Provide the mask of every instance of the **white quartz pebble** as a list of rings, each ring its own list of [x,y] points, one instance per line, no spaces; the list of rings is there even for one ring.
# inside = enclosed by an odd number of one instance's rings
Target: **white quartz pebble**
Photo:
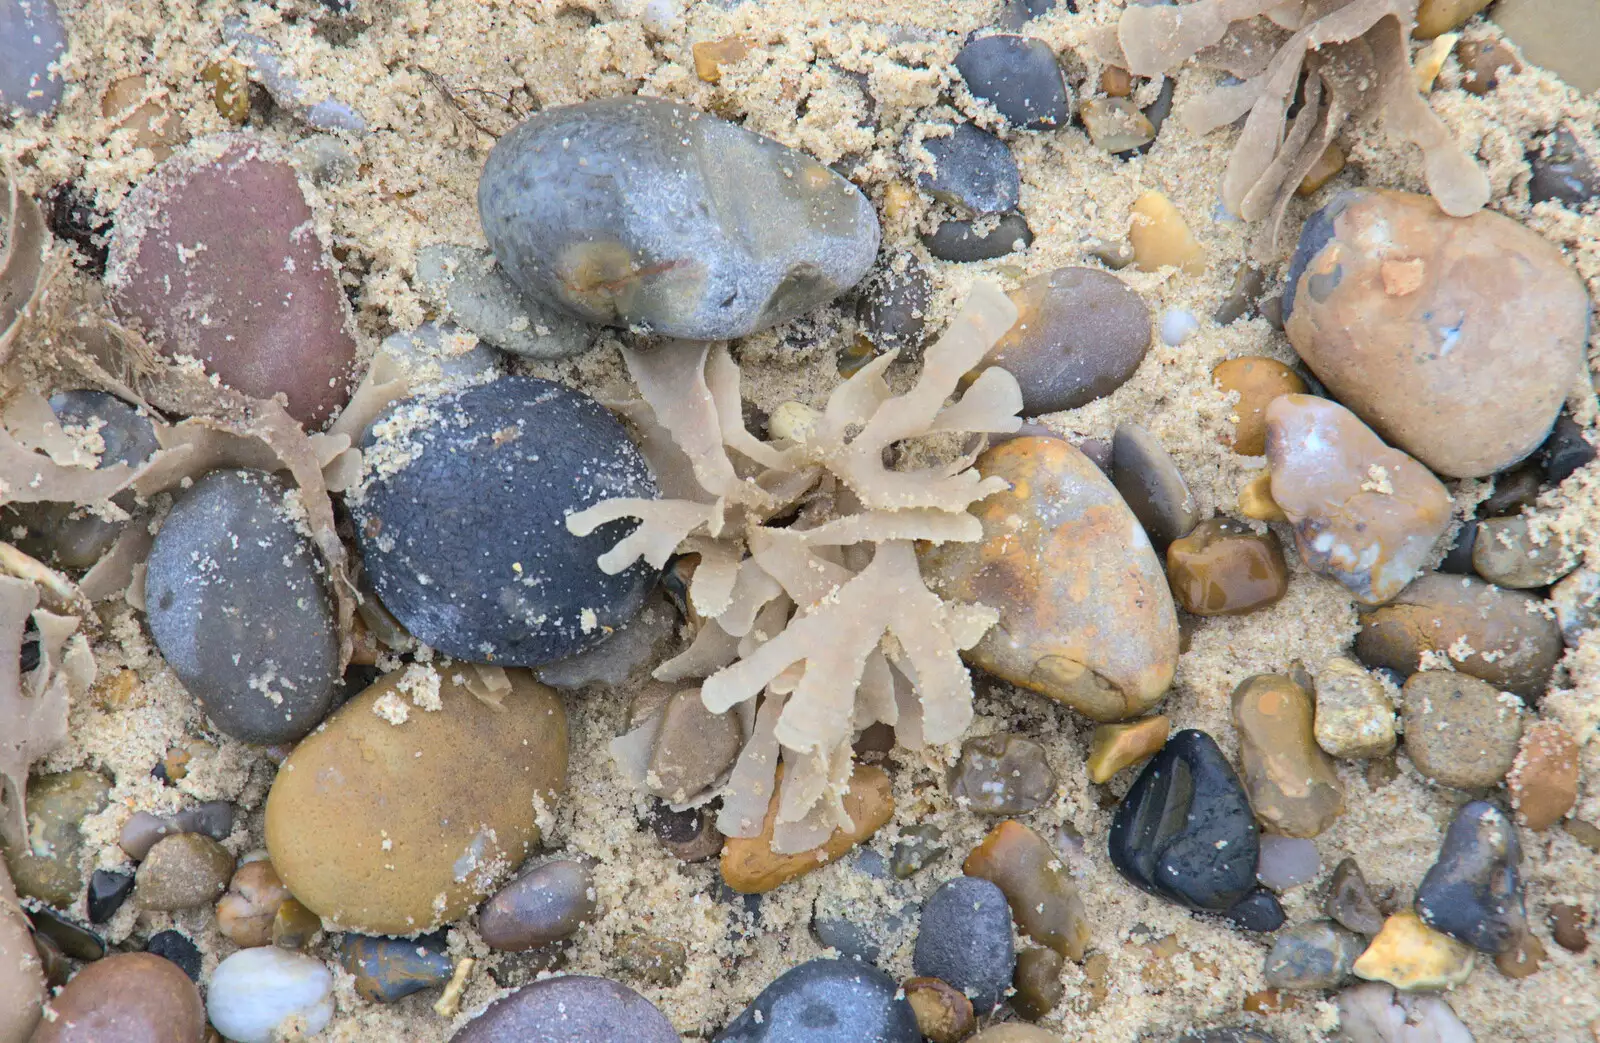
[[[209,1020],[225,1039],[239,1043],[273,1043],[275,1031],[287,1034],[291,1027],[297,1028],[301,1037],[315,1035],[328,1025],[333,1013],[333,978],[327,967],[314,957],[271,946],[240,950],[221,962],[213,974],[207,1001]]]
[[[1342,1038],[1353,1043],[1474,1043],[1474,1036],[1461,1021],[1447,1001],[1438,995],[1426,994],[1415,995],[1400,993],[1386,983],[1373,982],[1346,988],[1337,995]]]
[[[1160,320],[1160,334],[1162,342],[1170,346],[1179,346],[1188,340],[1199,328],[1199,321],[1193,313],[1185,309],[1173,308],[1162,313]]]

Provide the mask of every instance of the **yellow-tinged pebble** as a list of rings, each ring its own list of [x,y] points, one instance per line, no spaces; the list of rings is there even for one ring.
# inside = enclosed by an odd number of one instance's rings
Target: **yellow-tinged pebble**
[[[1170,729],[1170,721],[1163,714],[1135,721],[1098,725],[1092,734],[1086,768],[1091,781],[1098,784],[1107,782],[1121,770],[1141,762],[1154,754],[1166,743]]]
[[[1331,179],[1342,171],[1346,163],[1346,157],[1336,143],[1331,142],[1306,174],[1295,192],[1302,197],[1312,195]]]
[[[691,47],[696,76],[704,82],[714,84],[720,81],[723,65],[735,64],[750,53],[752,45],[748,39],[737,36],[699,42]]]
[[[1102,71],[1100,79],[1101,90],[1110,97],[1127,97],[1132,94],[1133,86],[1132,76],[1127,70],[1114,66],[1109,66]]]
[[[1161,191],[1146,191],[1132,206],[1133,218],[1129,235],[1133,248],[1135,265],[1142,271],[1156,271],[1164,267],[1175,267],[1190,275],[1201,275],[1206,269],[1205,252],[1172,202]]]
[[[218,113],[234,125],[242,125],[247,121],[250,109],[248,71],[242,63],[229,60],[208,65],[201,72],[201,79],[213,85],[213,101]]]
[[[1419,52],[1413,61],[1413,73],[1418,90],[1425,94],[1431,90],[1445,61],[1460,38],[1460,33],[1446,33],[1437,37]]]
[[[1271,472],[1265,472],[1245,484],[1240,490],[1238,498],[1238,512],[1245,517],[1266,522],[1283,522],[1288,520],[1286,515],[1271,495]]]
[[[896,221],[909,214],[916,201],[916,195],[913,189],[905,182],[897,179],[890,182],[884,189],[883,214],[886,221]]]
[[[1401,990],[1431,990],[1452,988],[1465,982],[1472,972],[1474,964],[1474,949],[1426,926],[1416,914],[1408,910],[1388,917],[1380,932],[1353,965],[1354,974],[1365,980],[1383,981]]]

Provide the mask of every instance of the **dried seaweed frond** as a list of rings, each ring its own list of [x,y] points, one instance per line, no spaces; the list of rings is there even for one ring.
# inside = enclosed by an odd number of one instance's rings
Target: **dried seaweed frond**
[[[50,237],[42,214],[34,200],[19,189],[4,166],[0,165],[0,299],[0,366],[8,360],[24,320],[35,306],[47,283],[47,250]]]
[[[1481,209],[1490,196],[1487,176],[1464,151],[1418,91],[1409,60],[1409,38],[1418,0],[1199,0],[1179,6],[1130,6],[1117,23],[1114,59],[1136,75],[1157,76],[1190,59],[1242,78],[1186,106],[1180,118],[1196,134],[1214,130],[1248,114],[1225,175],[1222,198],[1231,211],[1248,221],[1266,220],[1251,249],[1257,260],[1270,260],[1278,253],[1282,218],[1295,189],[1346,123],[1382,109],[1388,126],[1423,150],[1427,187],[1446,213],[1462,217]],[[1287,114],[1305,71],[1301,110],[1291,119]]]
[[[900,472],[884,465],[886,449],[908,439],[948,432],[982,435],[1016,431],[1022,402],[1017,382],[1004,369],[988,368],[952,403],[951,394],[1016,320],[1015,307],[996,287],[979,283],[945,335],[927,351],[915,386],[897,397],[883,378],[896,353],[880,356],[837,387],[802,437],[762,441],[743,428],[737,367],[723,346],[683,343],[623,354],[644,401],[625,406],[666,499],[615,499],[568,516],[569,529],[584,536],[610,520],[639,519],[640,525],[599,560],[606,572],[619,572],[641,557],[660,568],[676,553],[698,556],[687,599],[703,622],[687,650],[654,671],[661,680],[704,678],[699,697],[712,713],[739,712],[754,723],[722,795],[719,829],[731,836],[758,836],[781,761],[785,778],[772,848],[784,854],[811,849],[849,820],[842,801],[853,770],[853,738],[878,721],[892,725],[902,746],[956,740],[971,720],[972,687],[959,653],[975,644],[998,617],[988,608],[947,603],[924,586],[913,542],[976,541],[983,533],[969,506],[1006,486],[971,469],[971,454],[938,466]]]

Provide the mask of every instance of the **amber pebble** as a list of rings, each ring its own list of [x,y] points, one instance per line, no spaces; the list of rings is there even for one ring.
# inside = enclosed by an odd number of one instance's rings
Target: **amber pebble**
[[[1526,728],[1507,780],[1518,821],[1528,829],[1542,832],[1561,820],[1576,802],[1579,782],[1578,744],[1559,722],[1543,719]]]
[[[1553,939],[1561,946],[1569,951],[1580,954],[1587,950],[1589,942],[1585,929],[1587,918],[1582,908],[1571,904],[1557,903],[1549,907],[1549,923]]]
[[[216,920],[219,931],[232,942],[243,948],[266,945],[272,941],[272,927],[280,907],[289,896],[288,890],[279,879],[269,860],[262,859],[244,864],[235,873],[228,887],[228,891],[216,905]]]
[[[1416,16],[1416,24],[1412,34],[1413,38],[1419,40],[1431,39],[1458,28],[1489,5],[1490,0],[1421,0]]]
[[[1403,714],[1406,753],[1421,773],[1441,784],[1462,789],[1474,789],[1496,785],[1512,767],[1522,732],[1522,705],[1515,699],[1508,699],[1486,682],[1448,670],[1430,670],[1412,675],[1403,688]]]
[[[1313,837],[1326,830],[1344,809],[1344,790],[1331,760],[1316,743],[1313,728],[1314,711],[1311,695],[1285,675],[1257,675],[1240,684],[1232,696],[1233,723],[1239,735],[1243,782],[1258,820],[1271,831],[1291,837]]]
[[[1330,142],[1324,151],[1318,158],[1296,189],[1296,194],[1303,197],[1312,195],[1343,170],[1346,163],[1345,154],[1336,143]]]
[[[742,894],[762,893],[773,890],[788,881],[837,860],[888,822],[894,810],[891,781],[886,773],[873,766],[857,766],[842,801],[852,827],[837,829],[821,847],[793,854],[777,854],[771,847],[781,795],[781,771],[760,834],[753,837],[729,837],[723,845],[720,866],[723,879],[730,888]]]
[[[1061,978],[1066,959],[1059,953],[1048,947],[1029,946],[1022,949],[1017,955],[1016,969],[1013,982],[1015,993],[1011,998],[1011,1005],[1022,1017],[1035,1021],[1043,1017],[1060,1004],[1065,994],[1065,986]]]
[[[995,883],[1005,895],[1017,926],[1029,937],[1072,960],[1082,960],[1091,933],[1084,905],[1072,880],[1062,869],[1058,855],[1042,837],[1021,823],[1009,819],[995,827],[963,862],[963,873]]]
[[[166,159],[185,138],[183,122],[164,104],[160,87],[152,88],[143,74],[133,74],[114,81],[102,97],[101,114],[114,122],[113,130],[129,132],[130,141],[135,148],[149,149],[158,162]]]
[[[1303,1006],[1303,1001],[1293,993],[1273,988],[1269,988],[1246,995],[1242,1005],[1244,1010],[1251,1013],[1269,1015],[1298,1010]]]
[[[287,898],[279,907],[274,917],[270,932],[270,943],[280,948],[295,950],[304,950],[310,947],[322,930],[321,918],[293,898]]]
[[[1520,930],[1509,948],[1493,957],[1496,968],[1503,976],[1512,979],[1520,979],[1528,977],[1537,972],[1547,959],[1547,953],[1541,941],[1527,929]]]
[[[1481,97],[1497,87],[1503,72],[1512,74],[1522,71],[1523,66],[1512,49],[1504,41],[1472,40],[1458,43],[1456,54],[1463,70],[1461,85],[1463,89]]]
[[[213,86],[213,102],[219,114],[236,126],[243,125],[248,119],[250,111],[250,98],[248,70],[241,62],[229,60],[208,65],[201,71],[201,79]]]
[[[1130,233],[1136,267],[1143,271],[1157,271],[1163,267],[1175,267],[1190,275],[1200,275],[1206,271],[1206,258],[1204,249],[1195,239],[1186,222],[1171,201],[1161,192],[1152,190],[1144,193],[1133,203]]]
[[[49,1004],[54,1016],[41,1021],[29,1043],[202,1043],[207,1018],[198,988],[175,963],[149,953],[123,953],[86,965]]]
[[[903,983],[902,990],[914,1013],[919,1031],[932,1043],[960,1043],[976,1030],[976,1022],[972,1002],[965,994],[937,977],[914,977]]]
[[[1255,355],[1225,360],[1212,370],[1213,381],[1223,392],[1237,392],[1239,397],[1233,408],[1234,430],[1231,444],[1235,452],[1248,456],[1262,456],[1266,450],[1266,408],[1273,399],[1286,394],[1304,394],[1307,389],[1304,380],[1288,366],[1275,359]]]
[[[1127,70],[1114,66],[1108,66],[1101,72],[1100,85],[1102,92],[1111,97],[1127,97],[1131,95],[1133,88],[1132,76]]]
[[[1238,512],[1246,518],[1269,522],[1288,522],[1288,517],[1271,495],[1271,473],[1263,473],[1240,488],[1238,499]]]
[[[1384,981],[1401,990],[1430,990],[1453,987],[1462,983],[1470,976],[1474,965],[1474,949],[1426,926],[1414,912],[1407,910],[1388,917],[1378,935],[1354,963],[1353,970],[1358,977],[1368,980]]]
[[[1162,714],[1135,721],[1098,725],[1093,731],[1085,764],[1090,780],[1098,784],[1106,783],[1120,771],[1143,761],[1151,756],[1165,744],[1170,730],[1169,719]]]
[[[714,84],[720,82],[723,66],[735,64],[750,54],[752,47],[751,41],[739,36],[731,36],[714,40],[698,42],[692,45],[691,50],[696,76],[704,82]]]
[[[1200,523],[1189,535],[1173,542],[1167,549],[1167,567],[1174,598],[1179,608],[1197,615],[1242,615],[1268,607],[1280,600],[1288,589],[1288,568],[1276,538],[1271,532],[1257,534],[1241,524],[1227,519],[1211,519]]]

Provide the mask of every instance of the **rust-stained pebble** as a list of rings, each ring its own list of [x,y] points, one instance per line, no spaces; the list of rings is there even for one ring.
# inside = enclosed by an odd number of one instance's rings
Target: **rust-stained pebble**
[[[1512,767],[1522,733],[1522,703],[1513,696],[1506,695],[1484,681],[1456,672],[1429,670],[1412,675],[1403,688],[1403,714],[1406,752],[1419,772],[1441,784],[1462,789],[1472,789],[1496,785]]]
[[[1426,926],[1415,913],[1407,910],[1388,917],[1378,935],[1354,963],[1353,970],[1358,977],[1373,981],[1383,981],[1405,991],[1451,988],[1464,982],[1471,975],[1474,964],[1474,949]]]
[[[1005,895],[1016,923],[1025,935],[1070,959],[1082,960],[1091,933],[1085,907],[1071,878],[1062,870],[1059,856],[1040,835],[1017,821],[1008,820],[995,827],[964,861],[963,873],[994,882]]]
[[[782,774],[775,787],[761,833],[753,837],[729,837],[721,852],[720,866],[723,879],[734,891],[744,894],[761,893],[770,891],[795,878],[837,860],[884,825],[893,814],[894,804],[890,779],[880,768],[858,764],[842,801],[852,827],[837,829],[819,848],[793,854],[779,854],[771,850],[781,792]]]
[[[914,977],[903,983],[902,988],[916,1018],[919,1031],[932,1043],[960,1043],[976,1030],[976,1021],[971,1000],[964,994],[939,978],[929,977]]]
[[[1526,728],[1507,780],[1518,821],[1527,828],[1536,831],[1548,829],[1561,820],[1576,802],[1579,782],[1578,744],[1561,724],[1552,720],[1541,720]]]
[[[1241,683],[1232,696],[1233,723],[1239,736],[1243,782],[1258,820],[1271,831],[1291,837],[1313,837],[1327,829],[1344,809],[1344,790],[1331,760],[1314,739],[1312,696],[1286,675],[1257,675]]]
[[[1151,756],[1164,745],[1170,730],[1170,722],[1164,714],[1129,722],[1101,724],[1092,733],[1085,766],[1091,781],[1098,784],[1106,783],[1120,771],[1137,764]]]
[[[1238,399],[1232,410],[1234,425],[1231,445],[1235,452],[1248,456],[1262,456],[1266,450],[1266,408],[1274,398],[1287,394],[1304,394],[1307,388],[1303,379],[1288,366],[1275,359],[1257,356],[1246,356],[1227,360],[1217,365],[1212,372],[1213,381],[1223,392],[1237,392]]]
[[[1210,519],[1199,523],[1188,535],[1171,543],[1166,554],[1169,579],[1178,608],[1197,615],[1241,615],[1269,607],[1281,599],[1288,589],[1288,568],[1275,534],[1257,534],[1244,525],[1228,519]]]

